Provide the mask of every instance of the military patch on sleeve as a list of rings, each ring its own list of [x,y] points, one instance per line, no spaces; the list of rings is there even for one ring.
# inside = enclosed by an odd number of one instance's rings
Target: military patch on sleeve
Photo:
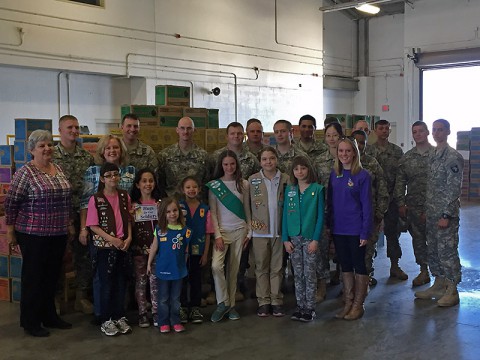
[[[458,165],[455,165],[451,167],[451,171],[454,173],[458,173],[459,172],[459,168]]]

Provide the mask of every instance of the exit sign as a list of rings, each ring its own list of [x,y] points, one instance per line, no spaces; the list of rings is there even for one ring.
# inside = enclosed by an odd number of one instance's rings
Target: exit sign
[[[384,112],[388,112],[389,110],[389,105],[382,105],[382,111]]]

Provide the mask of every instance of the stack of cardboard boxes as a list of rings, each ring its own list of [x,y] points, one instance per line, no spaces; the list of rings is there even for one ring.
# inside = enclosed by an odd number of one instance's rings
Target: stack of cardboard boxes
[[[194,140],[196,144],[209,151],[215,150],[218,146],[218,141],[221,136],[223,144],[224,131],[218,129],[219,125],[219,109],[194,108],[190,107],[190,87],[166,85],[160,85],[155,87],[155,105],[125,105],[121,107],[121,117],[128,113],[135,113],[140,119],[140,131],[139,136],[140,140],[149,145],[157,152],[177,142],[176,126],[180,118],[188,116],[193,119],[195,126]]]
[[[480,128],[472,128],[470,136],[470,169],[469,200],[480,200]]]
[[[469,196],[470,174],[470,162],[468,156],[464,161],[463,176],[461,192],[461,198],[467,200]],[[466,152],[470,151],[470,137],[471,131],[461,131],[457,133],[457,138],[456,149],[462,152]]]

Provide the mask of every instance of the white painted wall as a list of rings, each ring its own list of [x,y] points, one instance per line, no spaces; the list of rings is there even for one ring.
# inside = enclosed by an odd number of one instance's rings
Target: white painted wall
[[[94,132],[105,127],[101,124],[97,127],[96,118],[103,122],[120,117],[120,104],[132,102],[153,103],[152,88],[155,84],[193,84],[193,102],[196,107],[220,107],[221,125],[224,126],[235,119],[234,97],[235,91],[234,74],[237,78],[238,120],[242,122],[254,116],[264,121],[267,131],[279,117],[295,121],[305,113],[311,113],[319,118],[323,117],[322,84],[322,17],[317,0],[294,2],[287,0],[202,1],[188,0],[149,0],[135,1],[123,0],[107,1],[104,9],[52,0],[3,0],[0,5],[0,80],[3,89],[8,83],[8,90],[0,92],[4,126],[0,126],[0,139],[13,131],[13,117],[29,117],[58,119],[58,71],[70,72],[70,111]],[[60,78],[61,115],[68,111],[65,73]],[[207,96],[207,91],[218,85],[222,90],[220,97]],[[23,28],[24,36],[21,46],[19,28]],[[260,69],[257,79],[253,67]]]

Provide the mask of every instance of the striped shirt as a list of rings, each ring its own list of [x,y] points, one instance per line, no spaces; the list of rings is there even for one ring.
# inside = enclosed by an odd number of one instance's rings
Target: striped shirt
[[[57,173],[53,176],[40,171],[31,161],[19,169],[14,176],[8,192],[5,204],[7,225],[14,225],[16,231],[28,234],[40,236],[54,236],[67,234],[67,227],[70,219],[71,211],[71,197],[72,193],[71,186],[63,172],[59,166],[54,164]]]

